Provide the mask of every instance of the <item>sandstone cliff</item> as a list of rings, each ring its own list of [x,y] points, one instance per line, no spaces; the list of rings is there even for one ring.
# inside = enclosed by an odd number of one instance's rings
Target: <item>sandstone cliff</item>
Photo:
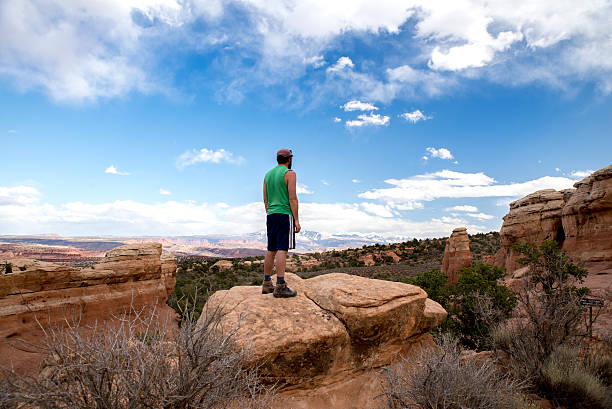
[[[158,304],[161,312],[172,313],[165,303],[167,297],[173,290],[176,278],[176,262],[173,256],[162,254],[161,244],[153,243],[124,245],[107,252],[102,261],[91,268],[79,269],[56,264],[26,259],[10,259],[13,273],[0,275],[0,365],[5,365],[11,361],[21,368],[33,369],[31,364],[37,362],[38,357],[27,344],[38,340],[41,334],[37,320],[44,325],[60,324],[64,320],[78,318],[83,326],[107,320],[113,315],[129,309],[131,305],[136,308]]]
[[[431,345],[433,339],[427,332],[445,319],[446,311],[437,303],[427,298],[427,294],[418,287],[401,283],[378,280],[343,274],[328,274],[305,280],[288,272],[287,279],[290,286],[298,290],[298,296],[291,299],[276,299],[270,294],[262,296],[260,287],[243,286],[217,292],[212,295],[205,306],[203,314],[218,311],[221,315],[221,326],[225,332],[238,328],[234,338],[239,347],[252,347],[252,364],[260,364],[263,375],[272,383],[278,382],[283,387],[277,408],[327,408],[376,407],[373,398],[379,391],[374,369],[389,364],[401,355],[408,355],[424,345]]]
[[[559,191],[551,189],[538,191],[511,203],[509,213],[503,218],[504,222],[500,231],[501,247],[496,257],[497,263],[506,267],[510,273],[520,268],[517,262],[518,256],[512,249],[513,244],[523,241],[538,244],[545,240],[555,240],[561,244],[575,263],[588,268],[592,273],[612,268],[612,165],[597,171],[574,185],[574,189]]]
[[[565,238],[563,242],[563,246],[573,258],[589,269],[599,271],[612,268],[612,165],[595,172],[575,185],[576,191],[570,196],[562,210],[562,222]]]
[[[449,278],[448,280],[449,284],[455,284],[458,280],[457,272],[462,268],[471,266],[471,255],[469,243],[469,236],[465,227],[455,228],[446,243],[443,258],[442,271],[447,274]]]

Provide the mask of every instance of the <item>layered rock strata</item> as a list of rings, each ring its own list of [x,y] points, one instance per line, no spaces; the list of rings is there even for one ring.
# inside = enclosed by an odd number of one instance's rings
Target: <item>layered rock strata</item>
[[[418,287],[407,284],[377,280],[344,274],[328,274],[305,280],[289,272],[286,277],[290,286],[298,290],[298,296],[290,299],[277,299],[270,294],[262,296],[260,287],[236,287],[213,294],[205,306],[203,315],[218,312],[221,317],[221,327],[225,332],[236,330],[234,339],[238,347],[248,347],[254,352],[250,363],[260,365],[262,373],[269,382],[284,385],[277,407],[312,408],[375,407],[374,396],[379,392],[374,370],[388,364],[403,355],[408,355],[433,342],[428,331],[446,319],[446,311],[437,303],[427,298],[427,294]]]
[[[158,305],[160,312],[171,313],[165,303],[168,296],[173,290],[176,278],[176,262],[174,256],[162,254],[161,244],[157,243],[124,245],[107,252],[102,261],[91,268],[79,269],[51,263],[25,259],[11,259],[12,273],[0,275],[0,364],[12,363],[29,369],[38,356],[27,353],[34,350],[26,346],[39,340],[41,333],[39,323],[45,326],[61,324],[66,320],[78,319],[82,326],[103,322],[129,309]]]
[[[496,257],[496,262],[512,272],[520,268],[517,262],[519,256],[512,248],[513,244],[524,241],[537,245],[546,240],[556,240],[568,253],[574,262],[595,272],[612,268],[612,165],[597,171],[574,185],[574,189],[558,191],[551,189],[537,191],[511,203],[509,213],[503,218],[504,222],[500,231],[501,247]]]
[[[469,236],[465,227],[461,227],[453,230],[453,231],[446,243],[443,256],[442,271],[447,274],[449,284],[455,284],[458,280],[458,275],[457,273],[460,269],[471,266],[471,254],[469,244]]]

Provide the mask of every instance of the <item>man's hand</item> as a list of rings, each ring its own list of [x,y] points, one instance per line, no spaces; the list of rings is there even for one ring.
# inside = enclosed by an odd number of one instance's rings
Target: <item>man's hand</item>
[[[295,233],[299,233],[301,230],[301,224],[300,226],[299,221],[296,221],[294,226],[295,228]]]

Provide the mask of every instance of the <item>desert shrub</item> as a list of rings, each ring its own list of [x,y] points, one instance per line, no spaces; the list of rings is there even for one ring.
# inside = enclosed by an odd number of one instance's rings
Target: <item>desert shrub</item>
[[[516,304],[515,296],[506,286],[498,284],[498,280],[502,279],[506,272],[503,268],[482,263],[478,263],[473,266],[460,270],[458,281],[453,290],[452,300],[448,310],[451,318],[449,323],[451,331],[458,336],[463,344],[472,348],[481,348],[488,345],[490,328],[510,316]]]
[[[126,409],[131,408],[267,408],[273,394],[260,383],[256,368],[246,368],[247,351],[235,349],[232,339],[233,333],[225,333],[220,329],[218,313],[207,314],[198,323],[187,318],[178,329],[159,319],[154,311],[132,311],[110,321],[107,325],[90,328],[81,328],[77,325],[67,325],[62,328],[46,328],[42,350],[46,355],[46,366],[38,376],[27,376],[5,368],[0,376],[0,407],[11,408],[23,407],[44,409],[57,408]]]
[[[399,362],[383,369],[381,373],[384,407],[390,409],[460,409],[464,408],[477,409],[522,409],[533,408],[522,396],[522,385],[505,374],[499,371],[495,363],[488,360],[472,360],[460,359],[461,349],[456,339],[447,335],[440,338],[438,347],[423,350],[416,360],[403,359]]]
[[[600,379],[581,362],[578,349],[565,346],[560,346],[551,354],[543,365],[540,387],[553,402],[560,405],[577,409],[602,409],[609,408],[612,402],[606,387]]]
[[[448,300],[452,289],[447,285],[448,277],[446,274],[437,269],[432,269],[417,275],[407,280],[408,283],[418,286],[425,290],[428,295],[428,297],[444,306],[448,305]]]
[[[448,311],[448,319],[439,327],[438,331],[449,332],[460,339],[461,343],[472,348],[480,348],[488,345],[490,328],[510,316],[512,311],[516,304],[515,298],[511,291],[505,286],[498,284],[498,280],[504,276],[505,272],[502,268],[482,263],[478,263],[471,267],[460,270],[457,284],[453,286],[447,284],[448,276],[438,270],[432,270],[416,276],[407,282],[419,286],[425,290],[430,298],[439,303]]]
[[[509,354],[517,376],[524,379],[534,379],[536,383],[541,376],[541,369],[543,364],[558,347],[578,343],[586,333],[583,317],[584,308],[580,304],[580,299],[589,290],[576,286],[588,275],[587,271],[572,264],[564,250],[560,249],[555,241],[547,241],[537,247],[524,242],[514,247],[524,255],[518,263],[531,267],[529,273],[525,275],[516,293],[518,303],[517,316],[497,330],[493,338],[498,347]]]
[[[515,317],[505,322],[492,331],[492,344],[506,356],[505,362],[516,378],[530,381],[535,391],[560,404],[570,407],[583,408],[590,407],[597,408],[611,403],[604,397],[611,359],[609,349],[598,347],[599,343],[588,339],[584,316],[585,309],[579,301],[589,290],[579,286],[589,272],[572,264],[567,255],[554,241],[547,241],[536,247],[525,242],[514,247],[524,255],[519,262],[530,267],[517,290],[518,305]]]

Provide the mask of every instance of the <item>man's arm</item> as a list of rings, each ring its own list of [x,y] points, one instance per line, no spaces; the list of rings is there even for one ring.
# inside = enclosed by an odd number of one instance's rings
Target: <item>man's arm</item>
[[[288,193],[291,210],[294,218],[295,228],[295,232],[297,233],[302,229],[299,222],[298,209],[298,202],[296,190],[296,173],[290,170],[286,172],[285,176],[285,180],[287,184],[288,189]]]
[[[266,213],[267,211],[268,204],[267,200],[266,189],[265,182],[264,180],[263,187],[263,199],[265,207]]]

